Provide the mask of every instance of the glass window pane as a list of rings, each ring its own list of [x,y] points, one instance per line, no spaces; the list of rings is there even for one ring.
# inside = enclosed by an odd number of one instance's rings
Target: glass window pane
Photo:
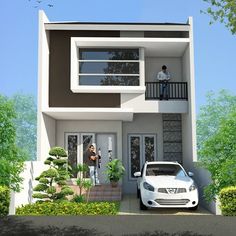
[[[79,65],[79,73],[87,73],[92,74],[90,73],[101,74],[139,74],[139,63],[137,62],[80,62]]]
[[[79,59],[82,60],[139,60],[139,49],[122,49],[116,48],[118,49],[96,48],[79,48]]]
[[[140,141],[141,141],[139,136],[131,136],[130,139],[130,156],[131,160],[130,162],[131,164],[130,169],[131,177],[134,178],[134,173],[138,171],[140,171],[140,154],[141,156],[140,147]]]
[[[78,141],[77,139],[77,135],[68,135],[68,162],[69,164],[72,168],[72,173],[73,177],[77,178],[76,174],[77,174],[75,170],[75,169],[77,165],[77,145]]]
[[[79,76],[79,85],[90,85],[111,86],[139,86],[139,77],[137,76]]]
[[[145,148],[145,161],[154,161],[155,149],[154,136],[145,136],[144,140],[145,144],[144,142]]]
[[[171,164],[149,164],[147,165],[146,174],[148,176],[153,176],[164,175],[168,175],[180,177],[186,176],[184,172],[180,166]]]

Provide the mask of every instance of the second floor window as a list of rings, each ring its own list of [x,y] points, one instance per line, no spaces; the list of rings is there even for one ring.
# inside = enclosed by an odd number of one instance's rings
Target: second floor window
[[[79,85],[104,86],[139,86],[139,49],[135,48],[129,49],[131,48],[79,48]]]

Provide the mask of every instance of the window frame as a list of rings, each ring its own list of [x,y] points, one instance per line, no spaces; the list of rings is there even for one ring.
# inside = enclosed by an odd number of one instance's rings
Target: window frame
[[[145,81],[144,79],[145,75],[144,52],[144,47],[134,46],[134,47],[129,45],[128,42],[123,44],[124,39],[120,38],[108,38],[94,37],[90,38],[82,37],[71,37],[71,66],[70,87],[73,93],[133,93],[144,94],[146,89],[145,86]],[[103,86],[99,85],[79,85],[79,66],[78,59],[79,61],[78,49],[80,48],[134,48],[139,49],[139,85],[137,86],[121,85],[123,86],[111,85],[107,85]],[[117,47],[117,43],[122,41],[122,46]],[[134,62],[137,60],[126,60]],[[132,74],[133,77],[136,74]]]

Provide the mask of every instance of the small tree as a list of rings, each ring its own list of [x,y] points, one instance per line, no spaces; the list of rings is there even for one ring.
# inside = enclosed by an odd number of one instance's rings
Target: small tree
[[[90,191],[92,184],[91,180],[88,180],[84,179],[84,176],[86,176],[86,174],[89,168],[88,167],[86,164],[78,164],[77,167],[78,174],[77,176],[77,180],[76,182],[79,188],[79,199],[83,200],[83,190],[87,191],[86,192],[86,202],[88,202]]]
[[[67,186],[66,180],[69,178],[67,159],[67,155],[64,149],[60,147],[53,147],[49,152],[49,156],[44,163],[50,166],[48,170],[42,172],[39,177],[35,179],[39,181],[39,184],[33,189],[39,193],[32,194],[34,198],[38,198],[44,200],[51,200],[49,201],[61,200],[66,199],[66,196],[74,194],[71,188]],[[56,189],[56,185],[60,187],[60,191]]]

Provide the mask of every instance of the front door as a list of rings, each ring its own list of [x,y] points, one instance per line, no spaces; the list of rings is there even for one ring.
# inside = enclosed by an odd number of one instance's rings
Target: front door
[[[96,137],[96,149],[97,153],[100,152],[101,156],[101,164],[99,169],[98,167],[98,177],[101,184],[109,182],[108,181],[105,173],[107,163],[112,159],[117,158],[116,154],[115,145],[115,134],[97,134]]]

